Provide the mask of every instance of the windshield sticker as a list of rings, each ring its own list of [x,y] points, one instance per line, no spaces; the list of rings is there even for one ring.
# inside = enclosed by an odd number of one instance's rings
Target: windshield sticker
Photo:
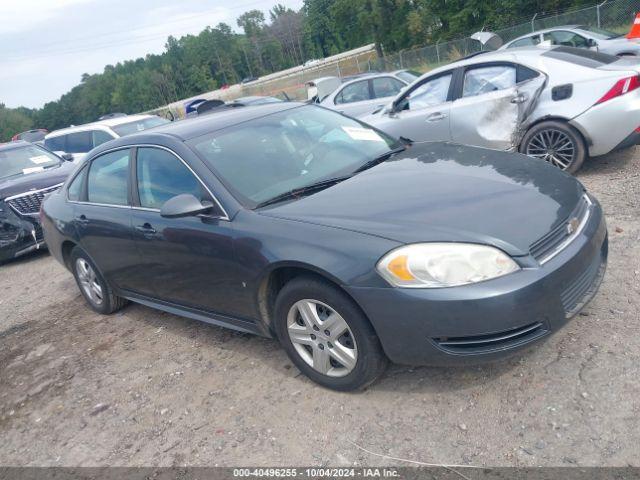
[[[29,174],[44,171],[44,167],[38,166],[40,167],[32,167],[23,169],[22,173],[26,175]]]
[[[342,128],[352,139],[357,140],[384,142],[384,139],[374,130],[365,128],[355,127],[349,127],[343,126]]]
[[[51,160],[48,156],[44,155],[40,155],[38,156],[30,157],[30,161],[33,163],[38,165],[41,164],[50,162]]]

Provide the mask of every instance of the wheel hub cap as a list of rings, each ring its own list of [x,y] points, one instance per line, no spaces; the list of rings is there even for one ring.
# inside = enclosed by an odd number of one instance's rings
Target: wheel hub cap
[[[526,154],[533,157],[540,158],[564,170],[568,168],[574,161],[576,152],[576,146],[570,137],[565,133],[559,130],[552,129],[548,130],[543,130],[536,134],[529,142],[526,149]]]
[[[86,260],[79,258],[76,262],[76,270],[81,287],[88,298],[97,305],[103,304],[103,293],[94,270]]]
[[[342,377],[347,375],[355,368],[357,361],[357,347],[352,332],[344,318],[329,306],[316,300],[307,299],[296,302],[290,309],[287,319],[287,328],[290,339],[296,351],[306,363],[320,373],[333,377]]]

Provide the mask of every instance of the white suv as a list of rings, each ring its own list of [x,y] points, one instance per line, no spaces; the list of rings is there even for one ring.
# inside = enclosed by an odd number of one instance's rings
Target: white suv
[[[153,115],[129,115],[105,119],[92,123],[76,126],[54,131],[46,135],[44,141],[44,146],[58,155],[67,154],[73,156],[74,162],[78,162],[92,149],[108,141],[157,126],[169,123],[169,120]]]

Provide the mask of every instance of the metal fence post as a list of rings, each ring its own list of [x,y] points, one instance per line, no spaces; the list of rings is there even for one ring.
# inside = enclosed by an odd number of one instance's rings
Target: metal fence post
[[[539,13],[536,13],[531,20],[531,24],[532,32],[536,31],[535,30],[535,25],[534,23],[536,18],[538,14]]]
[[[402,55],[403,51],[401,50],[400,49],[399,55],[400,65],[400,69],[404,69],[403,61],[403,57]]]
[[[440,60],[439,45],[439,41],[441,40],[438,40],[436,44],[436,49],[437,63],[440,64]]]
[[[596,7],[597,21],[597,27],[600,28],[601,28],[601,17],[600,8],[606,4],[608,0],[604,0],[600,5],[599,3]]]

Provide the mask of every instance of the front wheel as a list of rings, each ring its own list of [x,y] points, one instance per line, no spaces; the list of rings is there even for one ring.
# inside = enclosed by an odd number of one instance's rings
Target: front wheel
[[[540,158],[569,173],[576,173],[582,165],[586,157],[586,147],[580,133],[574,128],[566,123],[558,121],[544,121],[532,127],[525,135],[520,147],[520,152],[532,157]]]
[[[377,337],[367,318],[346,294],[336,287],[319,279],[308,277],[302,277],[293,280],[286,284],[277,297],[275,309],[275,328],[277,336],[291,360],[304,374],[314,381],[328,388],[341,391],[361,389],[375,381],[383,372],[388,362]]]

